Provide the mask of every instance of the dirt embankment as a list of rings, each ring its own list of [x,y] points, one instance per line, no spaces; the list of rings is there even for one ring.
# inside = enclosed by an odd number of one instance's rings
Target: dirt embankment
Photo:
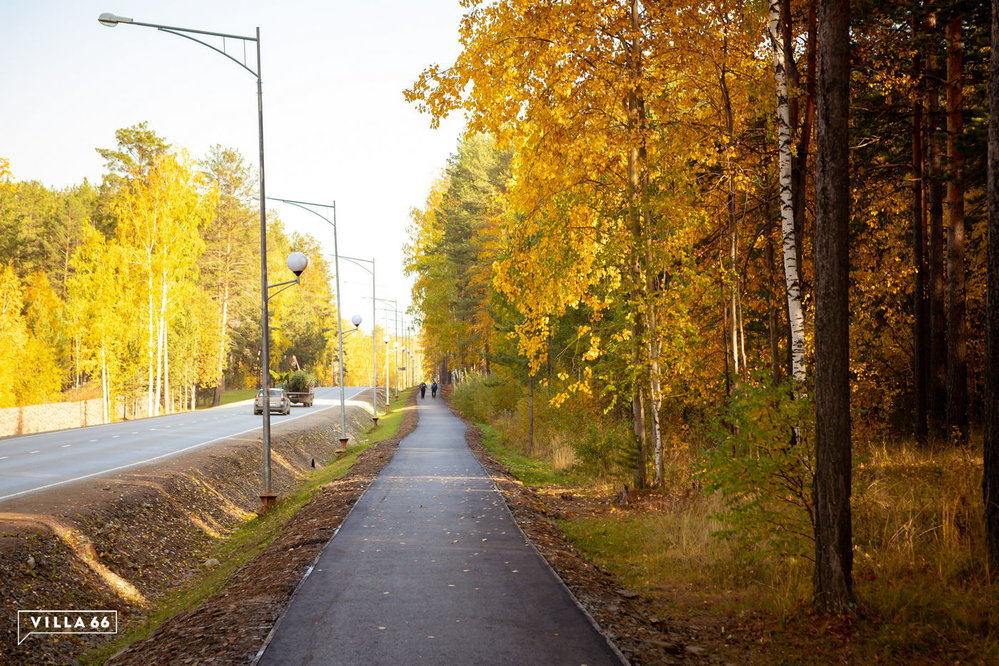
[[[104,477],[25,496],[0,504],[0,657],[0,664],[72,663],[107,638],[102,636],[36,635],[17,646],[17,609],[103,609],[119,611],[119,627],[124,631],[165,593],[188,583],[213,562],[207,559],[221,540],[259,508],[261,449],[258,435],[231,439],[187,454]],[[351,494],[360,495],[375,469],[389,459],[390,442],[366,451],[358,471],[337,482],[342,491],[331,503],[341,507],[306,520],[316,535],[303,537],[292,526],[261,557],[281,543],[296,556],[278,563],[294,580],[278,580],[255,605],[264,608],[281,608],[280,595],[287,597],[320,547],[319,536],[328,537],[352,503]],[[281,495],[295,486],[309,470],[335,459],[339,448],[338,413],[332,409],[278,428],[272,432],[272,488]],[[350,431],[359,433],[369,427],[368,415],[360,409],[352,409]],[[193,655],[198,635],[185,634],[183,655]],[[267,588],[267,572],[256,571],[259,589]],[[238,613],[244,618],[256,600],[243,601]],[[232,643],[234,623],[229,625],[225,641]],[[238,571],[235,578],[246,575],[252,564]]]

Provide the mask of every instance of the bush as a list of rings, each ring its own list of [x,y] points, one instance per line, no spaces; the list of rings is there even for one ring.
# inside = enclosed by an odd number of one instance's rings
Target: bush
[[[451,397],[452,402],[457,409],[469,419],[483,423],[491,423],[499,416],[515,408],[519,390],[515,382],[507,382],[495,375],[486,375],[478,373],[468,373],[462,381],[454,387]]]
[[[316,377],[310,372],[300,370],[290,373],[284,381],[284,387],[287,392],[307,392],[316,386]]]
[[[558,408],[550,406],[552,390],[536,386],[534,400],[534,443],[530,446],[530,399],[526,388],[514,379],[494,375],[471,374],[455,387],[452,396],[453,405],[469,419],[494,426],[502,437],[503,444],[524,454],[550,461],[556,469],[576,468],[590,476],[609,477],[628,467],[632,448],[630,426],[603,414],[595,397],[577,394],[572,395]]]
[[[716,445],[702,454],[699,476],[708,491],[719,491],[728,509],[716,517],[731,528],[717,532],[719,536],[738,539],[746,548],[743,552],[748,555],[772,554],[810,558],[812,551],[812,523],[811,486],[814,469],[811,446],[814,417],[812,402],[807,399],[792,400],[787,384],[769,386],[762,384],[744,386],[733,398],[722,418],[715,423],[712,435]],[[797,437],[792,439],[792,429],[796,429]]]

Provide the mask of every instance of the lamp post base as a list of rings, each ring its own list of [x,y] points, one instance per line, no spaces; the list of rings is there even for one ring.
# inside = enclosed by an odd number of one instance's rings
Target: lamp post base
[[[344,437],[340,437],[339,440],[341,445],[341,449],[342,451],[346,451],[349,438]]]
[[[261,503],[260,509],[257,510],[258,515],[262,515],[267,512],[275,506],[278,495],[274,493],[268,493],[259,495]]]

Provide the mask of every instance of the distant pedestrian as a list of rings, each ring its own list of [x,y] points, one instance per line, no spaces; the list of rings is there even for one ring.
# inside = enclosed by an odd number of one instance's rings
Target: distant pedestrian
[[[434,381],[431,386],[431,388],[432,398],[436,398],[436,394],[438,390],[438,382]]]
[[[427,387],[427,385],[425,382],[421,382],[419,386],[421,399],[425,399],[425,395]]]

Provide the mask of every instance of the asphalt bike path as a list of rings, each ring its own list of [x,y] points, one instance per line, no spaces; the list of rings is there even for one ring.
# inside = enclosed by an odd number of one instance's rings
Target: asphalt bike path
[[[394,457],[360,499],[294,595],[258,662],[264,664],[364,664],[369,666],[415,664],[500,664],[589,665],[622,664],[622,659],[519,530],[496,487],[465,444],[465,426],[441,400],[418,399],[418,426],[401,443]]]

